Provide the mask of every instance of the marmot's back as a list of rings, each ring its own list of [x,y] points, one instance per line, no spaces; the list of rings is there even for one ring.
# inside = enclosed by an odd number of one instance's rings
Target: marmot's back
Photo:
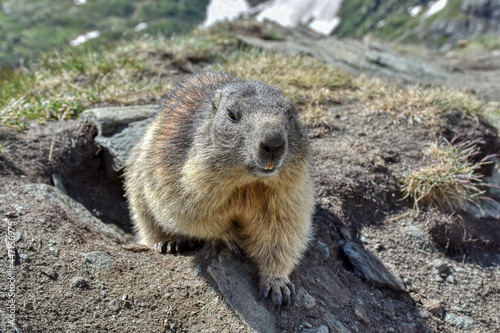
[[[173,252],[191,240],[220,240],[233,250],[240,250],[257,265],[261,279],[260,286],[262,295],[271,294],[276,305],[287,304],[294,290],[288,276],[301,257],[309,238],[313,203],[313,194],[309,166],[309,143],[297,119],[297,112],[291,101],[287,100],[278,89],[257,81],[242,81],[223,73],[206,72],[188,78],[169,94],[163,107],[142,139],[132,149],[125,174],[125,187],[131,211],[141,242],[162,251]]]

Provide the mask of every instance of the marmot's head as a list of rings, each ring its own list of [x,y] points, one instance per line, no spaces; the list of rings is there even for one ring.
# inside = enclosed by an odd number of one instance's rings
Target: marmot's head
[[[304,135],[298,121],[297,111],[292,102],[284,97],[279,89],[260,82],[252,81],[239,81],[230,84],[215,92],[212,103],[213,109],[211,116],[211,136],[210,140],[213,147],[217,147],[216,164],[223,163],[225,171],[229,167],[245,167],[253,175],[257,177],[265,177],[277,174],[282,166],[298,158],[306,158],[308,151],[307,139]]]

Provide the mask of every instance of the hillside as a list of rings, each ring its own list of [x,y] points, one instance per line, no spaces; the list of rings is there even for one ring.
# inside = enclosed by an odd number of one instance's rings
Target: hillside
[[[434,1],[426,0],[395,0],[383,1],[364,0],[360,1],[344,1],[339,15],[343,19],[333,33],[339,37],[353,37],[358,38],[369,35],[375,38],[399,43],[414,44],[422,44],[432,48],[451,48],[456,47],[456,43],[461,40],[468,40],[480,42],[496,47],[500,46],[500,27],[498,23],[500,19],[500,1],[496,0],[487,1],[449,0]]]
[[[71,41],[90,32],[97,31],[100,36],[89,42],[101,45],[107,42],[125,38],[134,38],[146,34],[155,35],[159,33],[168,36],[174,33],[184,33],[192,29],[194,25],[203,21],[208,0],[183,0],[153,1],[149,0],[137,1],[128,0],[88,1],[83,0],[71,1],[6,0],[0,3],[0,67],[19,64],[21,58],[26,63],[38,58],[42,52],[50,52],[55,48],[67,48]]]
[[[399,51],[379,42],[323,38],[303,28],[287,29],[268,23],[242,21],[171,37],[147,36],[94,49],[65,50],[42,58],[29,67],[8,71],[0,81],[0,219],[0,238],[8,238],[0,254],[0,295],[0,327],[14,331],[209,332],[495,332],[499,330],[500,224],[497,159],[500,148],[497,126],[500,113],[498,89],[500,66],[496,52],[484,48],[459,50],[446,55],[403,48]],[[278,313],[268,301],[257,300],[255,270],[247,259],[238,259],[226,251],[218,253],[208,244],[200,250],[180,255],[159,255],[135,243],[122,188],[123,158],[170,89],[188,74],[206,69],[223,70],[241,78],[256,79],[277,86],[296,104],[312,145],[316,200],[314,234],[304,258],[291,277],[298,290],[295,305]]]

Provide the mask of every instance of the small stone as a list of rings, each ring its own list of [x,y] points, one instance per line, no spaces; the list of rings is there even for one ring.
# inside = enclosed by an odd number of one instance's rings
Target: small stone
[[[297,299],[305,308],[310,309],[316,306],[316,299],[311,295],[303,288],[300,288],[297,293]]]
[[[311,323],[305,322],[304,324],[306,323],[310,325],[310,327],[305,327],[307,328],[303,330],[302,333],[329,333],[329,328],[325,325],[321,325],[317,327],[313,327]]]
[[[124,301],[128,300],[129,296],[126,294],[122,295],[122,296],[121,300]],[[155,286],[150,286],[150,288],[153,287]]]
[[[120,310],[121,306],[119,300],[115,299],[112,299],[108,304],[108,309],[112,311],[118,312]]]
[[[449,275],[446,279],[447,283],[451,284],[455,284],[456,282],[456,281],[453,275]]]
[[[113,257],[106,253],[97,251],[93,251],[95,252],[85,253],[81,254],[84,258],[84,262],[87,267],[93,269],[97,271],[104,270],[106,270],[110,268],[114,260]]]
[[[30,263],[31,261],[30,257],[28,256],[30,255],[24,254],[20,254],[20,258],[24,260],[26,263]]]
[[[86,279],[80,276],[76,276],[71,280],[70,285],[71,287],[83,289],[90,289],[88,282]]]
[[[433,299],[429,299],[431,300],[424,300],[423,303],[423,308],[428,311],[434,316],[437,318],[442,319],[444,315],[444,308],[441,302],[437,300]]]
[[[58,247],[54,246],[49,246],[49,251],[53,253],[53,254],[57,256],[59,254],[59,250]]]
[[[371,325],[370,319],[369,318],[365,310],[361,305],[357,304],[356,304],[354,308],[354,312],[356,316],[363,324],[367,325]]]
[[[303,326],[306,328],[311,328],[314,326],[312,324],[306,321],[303,323]]]
[[[17,231],[14,234],[14,241],[15,243],[19,242],[22,238],[22,236],[21,232]]]
[[[451,271],[449,267],[443,259],[436,259],[431,262],[431,266],[435,268],[439,273],[442,277],[446,276],[451,274]]]
[[[53,280],[57,280],[58,276],[57,272],[49,268],[43,267],[45,268],[41,268],[41,273],[47,276],[48,277]]]
[[[315,248],[316,252],[316,255],[319,261],[322,261],[320,262],[327,260],[330,256],[330,251],[328,247],[322,242],[318,240]]]
[[[197,264],[194,268],[194,272],[195,276],[199,277],[200,276],[202,275],[203,270],[201,264]]]
[[[476,327],[476,325],[473,319],[467,316],[461,316],[451,313],[447,313],[444,317],[444,321],[457,327],[464,330],[470,330],[475,327]]]

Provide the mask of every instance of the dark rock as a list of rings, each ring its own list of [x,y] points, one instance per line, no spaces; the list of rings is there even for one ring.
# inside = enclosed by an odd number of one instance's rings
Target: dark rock
[[[270,311],[266,305],[266,302],[259,301],[257,298],[257,286],[251,277],[249,265],[240,261],[236,261],[227,250],[223,250],[218,256],[218,260],[214,259],[208,267],[207,271],[217,284],[218,288],[224,295],[227,302],[242,319],[252,328],[258,332],[268,333],[277,332],[276,323],[276,318]]]
[[[85,120],[89,121],[97,127],[98,134],[94,140],[106,151],[106,165],[108,173],[118,172],[122,170],[125,164],[128,153],[134,143],[136,143],[145,131],[150,122],[152,117],[156,114],[159,108],[157,105],[144,105],[142,106],[112,107],[91,109],[84,111],[80,117]]]
[[[405,288],[401,280],[397,278],[390,271],[376,256],[376,255],[366,250],[359,245],[353,242],[347,242],[342,248],[343,251],[350,263],[354,268],[356,273],[368,281],[376,286],[388,288],[397,291],[405,291]]]

